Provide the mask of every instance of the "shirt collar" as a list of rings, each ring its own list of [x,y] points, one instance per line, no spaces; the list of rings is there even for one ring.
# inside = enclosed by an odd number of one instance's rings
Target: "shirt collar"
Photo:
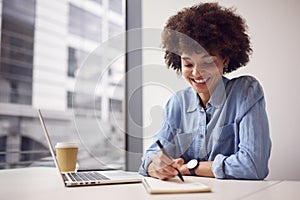
[[[219,81],[219,82],[213,92],[207,104],[217,108],[221,107],[224,103],[226,98],[226,92],[225,87],[228,81],[230,80],[223,76],[222,77],[222,81]],[[195,90],[191,88],[190,92],[192,93],[189,105],[187,105],[187,112],[192,112],[196,110],[197,108],[202,107],[200,102],[200,98]]]

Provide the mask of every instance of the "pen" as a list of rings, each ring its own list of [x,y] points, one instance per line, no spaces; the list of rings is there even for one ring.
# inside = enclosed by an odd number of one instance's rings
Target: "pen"
[[[174,160],[170,157],[169,157],[163,146],[159,140],[156,141],[156,142],[159,147],[164,155],[168,157],[169,159]],[[182,181],[184,182],[184,180],[180,172],[177,168],[175,168],[178,173],[178,176],[181,180]]]

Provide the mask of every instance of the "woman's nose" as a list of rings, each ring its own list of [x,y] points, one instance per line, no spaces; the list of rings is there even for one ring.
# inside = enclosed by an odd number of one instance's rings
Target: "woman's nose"
[[[199,67],[195,66],[194,66],[192,70],[192,75],[195,76],[199,76],[201,73],[201,69]]]

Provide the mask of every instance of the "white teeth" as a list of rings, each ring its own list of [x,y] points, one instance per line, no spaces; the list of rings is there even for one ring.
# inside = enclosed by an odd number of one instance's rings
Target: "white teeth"
[[[195,79],[193,80],[197,83],[205,83],[206,81],[206,79],[195,80]]]

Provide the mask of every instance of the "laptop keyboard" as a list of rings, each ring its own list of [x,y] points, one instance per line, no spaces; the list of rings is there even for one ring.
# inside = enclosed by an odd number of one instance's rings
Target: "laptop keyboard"
[[[103,175],[97,172],[79,172],[75,173],[71,172],[69,173],[67,173],[71,180],[75,182],[90,181],[109,180],[110,180],[110,179]]]

